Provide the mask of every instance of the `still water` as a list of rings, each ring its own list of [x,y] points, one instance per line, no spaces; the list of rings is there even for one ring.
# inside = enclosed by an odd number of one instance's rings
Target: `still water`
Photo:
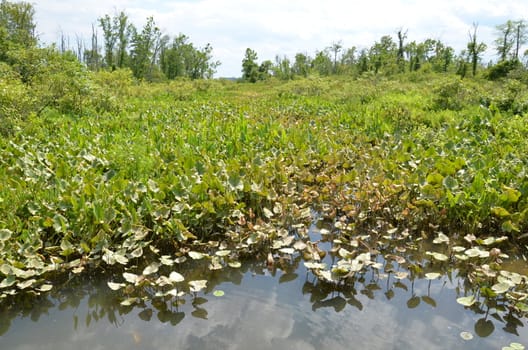
[[[321,284],[299,264],[287,264],[267,270],[265,263],[245,262],[241,268],[216,271],[210,279],[210,288],[194,296],[181,297],[180,302],[161,306],[147,302],[139,306],[122,307],[106,284],[107,279],[79,278],[56,288],[45,296],[29,301],[21,310],[9,308],[0,311],[0,349],[20,350],[31,349],[51,350],[72,349],[80,350],[117,349],[315,349],[500,349],[514,341],[528,346],[528,332],[525,328],[526,318],[518,318],[484,308],[467,309],[456,303],[458,282],[456,277],[444,276],[437,280],[398,280],[367,273],[352,286],[340,291]],[[463,340],[460,332],[468,332],[474,337],[470,340]],[[214,296],[214,291],[224,291],[224,296]]]

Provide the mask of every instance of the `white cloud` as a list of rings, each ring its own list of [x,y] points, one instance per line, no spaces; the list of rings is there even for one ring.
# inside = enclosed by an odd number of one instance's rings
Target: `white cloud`
[[[478,37],[492,47],[495,37],[494,26],[503,23],[509,19],[519,19],[523,14],[528,17],[528,2],[520,0],[470,0],[466,1],[450,0],[437,1],[415,0],[372,0],[363,2],[338,0],[273,0],[261,1],[233,0],[183,0],[178,1],[158,0],[141,1],[111,0],[79,1],[57,0],[37,0],[36,5],[38,28],[45,42],[57,41],[61,30],[73,39],[77,33],[87,40],[91,34],[91,24],[96,22],[98,17],[124,9],[136,25],[141,26],[147,16],[152,16],[165,32],[172,35],[183,33],[190,37],[191,41],[199,46],[211,43],[214,49],[215,59],[222,61],[218,76],[238,76],[245,49],[249,46],[257,52],[261,60],[274,58],[276,54],[292,57],[298,52],[307,52],[311,54],[328,46],[335,41],[342,40],[345,47],[367,47],[384,35],[394,35],[400,27],[408,31],[408,40],[439,39],[452,46],[458,51],[464,48],[473,22],[479,23]],[[487,55],[491,58],[494,51],[490,49]]]

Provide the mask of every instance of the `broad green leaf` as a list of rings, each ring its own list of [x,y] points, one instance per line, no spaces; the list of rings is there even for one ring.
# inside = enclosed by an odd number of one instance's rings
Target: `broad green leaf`
[[[448,237],[443,233],[440,232],[437,237],[433,240],[433,243],[438,244],[445,243],[449,243],[449,237]]]
[[[45,292],[50,291],[53,287],[53,285],[49,284],[44,284],[37,288],[38,291]]]
[[[225,295],[224,291],[220,290],[215,290],[213,293],[213,295],[217,297],[221,297]]]
[[[0,241],[6,241],[11,237],[12,233],[13,232],[7,229],[1,229],[0,232]]]
[[[510,284],[506,283],[496,283],[498,284],[494,284],[491,288],[493,291],[499,294],[502,294],[506,292],[510,289]]]
[[[427,251],[426,254],[432,256],[435,260],[442,261],[447,261],[449,259],[447,255],[440,253]]]
[[[443,180],[443,186],[451,191],[454,191],[458,189],[459,185],[457,180],[451,176],[446,176]]]

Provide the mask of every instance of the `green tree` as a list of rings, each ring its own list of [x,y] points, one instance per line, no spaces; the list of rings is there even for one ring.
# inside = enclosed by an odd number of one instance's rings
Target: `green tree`
[[[467,49],[468,55],[471,65],[472,71],[472,75],[475,76],[476,74],[478,64],[481,58],[481,54],[485,51],[487,47],[485,43],[482,42],[478,43],[477,40],[477,34],[478,24],[474,23],[473,26],[473,32],[469,31],[469,41],[467,45]]]
[[[35,32],[36,26],[34,20],[35,11],[32,5],[26,2],[11,2],[3,0],[0,4],[0,61],[5,61],[9,50],[20,48],[30,48],[35,47],[38,41]]]
[[[293,78],[293,72],[291,68],[291,64],[289,59],[285,56],[281,58],[278,54],[275,58],[275,64],[273,68],[274,74],[276,77],[282,80],[289,80]]]
[[[337,72],[337,56],[340,51],[341,51],[343,46],[341,41],[337,41],[339,42],[333,42],[331,46],[330,45],[329,50],[333,52],[333,73],[336,74]]]
[[[294,62],[292,68],[293,74],[300,76],[307,77],[310,70],[310,58],[308,55],[301,53],[297,53],[295,56]]]
[[[515,25],[513,21],[509,20],[506,23],[496,26],[496,28],[500,36],[495,40],[496,50],[500,57],[499,61],[506,61],[511,54],[511,51],[515,43]]]
[[[397,53],[397,46],[394,42],[390,36],[382,36],[379,42],[375,42],[375,44],[370,48],[369,53],[369,60],[373,67],[376,74],[383,70],[387,74],[394,73],[396,65]]]
[[[247,48],[244,57],[242,61],[242,74],[243,72],[242,79],[245,81],[253,82],[253,83],[257,81],[259,76],[259,66],[257,62],[258,57],[256,52],[249,48]]]
[[[162,34],[160,29],[156,25],[153,17],[149,17],[141,32],[135,31],[132,36],[131,44],[132,48],[130,56],[131,62],[131,68],[135,77],[150,80],[152,80],[154,76],[154,72],[161,48],[161,40]]]
[[[331,74],[333,70],[333,63],[328,52],[328,50],[322,50],[324,51],[320,51],[316,52],[315,58],[313,59],[312,64],[312,68],[322,76],[326,76]]]

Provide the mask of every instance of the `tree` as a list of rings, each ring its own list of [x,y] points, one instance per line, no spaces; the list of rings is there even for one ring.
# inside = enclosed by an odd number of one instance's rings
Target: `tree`
[[[247,47],[244,58],[242,61],[242,74],[243,72],[242,78],[244,81],[248,81],[253,83],[258,80],[259,72],[259,67],[256,61],[258,58],[257,53],[253,50]]]
[[[136,78],[145,78],[148,80],[152,80],[153,76],[153,72],[158,59],[159,53],[161,49],[160,41],[162,35],[161,31],[155,24],[153,17],[149,17],[141,32],[137,32],[133,33],[131,45],[132,45],[131,56],[131,68]]]
[[[392,73],[394,69],[393,69],[396,63],[397,51],[397,47],[396,45],[390,36],[382,36],[379,42],[375,42],[369,51],[369,61],[373,64],[375,74],[379,73],[380,69],[384,68],[385,73]]]
[[[331,59],[327,50],[323,50],[323,51],[316,52],[315,58],[313,59],[312,64],[313,69],[319,73],[322,76],[330,75],[332,73],[333,69],[333,64]]]
[[[474,23],[473,26],[473,32],[469,31],[469,41],[467,45],[469,59],[470,59],[472,70],[472,75],[474,76],[476,75],[477,65],[481,58],[481,54],[485,51],[487,47],[485,43],[477,43],[477,32],[478,24]]]
[[[0,61],[5,61],[7,57],[7,51],[19,48],[26,49],[35,47],[38,41],[35,32],[36,26],[34,20],[35,11],[32,5],[26,2],[18,2],[16,3],[3,0],[0,4]]]
[[[499,37],[495,41],[497,53],[498,53],[500,57],[499,61],[506,61],[511,53],[511,51],[514,45],[515,39],[515,26],[513,21],[509,20],[506,23],[496,26],[496,28],[499,33]]]
[[[402,73],[405,69],[403,62],[404,62],[404,56],[405,48],[404,41],[407,37],[407,31],[403,32],[402,33],[402,29],[399,29],[397,33],[398,39],[398,44],[397,61],[397,65]]]
[[[285,56],[281,58],[281,57],[277,55],[275,59],[274,74],[276,77],[282,80],[288,80],[292,79],[293,75],[290,63],[290,60]]]
[[[515,22],[515,39],[514,58],[519,61],[519,53],[521,46],[527,43],[528,41],[528,27],[524,21],[520,20]]]
[[[333,52],[333,71],[335,75],[337,72],[337,56],[340,51],[341,51],[342,47],[342,42],[340,41],[338,42],[333,42],[329,49]]]
[[[108,14],[98,19],[100,27],[103,31],[105,52],[104,60],[107,67],[113,70],[117,67],[122,68],[125,66],[125,61],[129,44],[132,36],[135,32],[135,28],[128,20],[128,16],[122,11],[111,18]]]
[[[305,77],[307,77],[310,69],[310,58],[308,55],[301,53],[296,53],[294,63],[292,67],[293,74]]]

